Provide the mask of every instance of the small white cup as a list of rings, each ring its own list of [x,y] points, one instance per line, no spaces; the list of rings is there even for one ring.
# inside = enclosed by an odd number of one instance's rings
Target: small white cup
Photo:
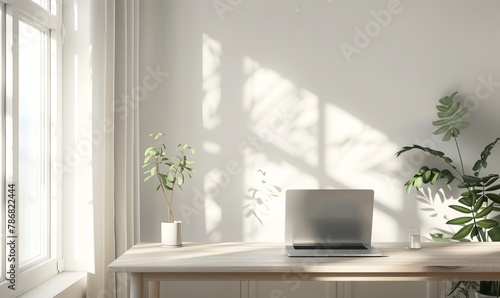
[[[411,227],[409,231],[409,248],[412,249],[419,249],[421,248],[420,233],[420,228],[418,227]]]

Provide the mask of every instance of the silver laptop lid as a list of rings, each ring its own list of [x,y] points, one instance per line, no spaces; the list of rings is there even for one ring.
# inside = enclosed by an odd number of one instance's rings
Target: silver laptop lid
[[[286,190],[285,239],[285,245],[317,245],[360,244],[371,244],[372,224],[374,197],[374,191],[367,189],[320,189],[304,190]]]

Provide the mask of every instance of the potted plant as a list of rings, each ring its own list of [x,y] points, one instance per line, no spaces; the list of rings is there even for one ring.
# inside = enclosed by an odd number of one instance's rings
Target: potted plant
[[[144,182],[156,176],[158,184],[156,191],[161,190],[166,201],[167,213],[166,221],[161,223],[161,242],[162,246],[178,246],[182,245],[181,230],[182,232],[182,222],[174,219],[172,208],[174,190],[178,188],[181,190],[187,176],[191,178],[191,173],[195,170],[191,166],[194,162],[187,159],[187,151],[194,155],[195,149],[185,144],[179,144],[176,149],[177,154],[170,158],[166,156],[167,146],[159,140],[164,134],[159,133],[155,135],[150,133],[149,137],[153,137],[156,142],[154,146],[148,147],[145,151],[145,156],[143,164],[143,168],[148,168],[144,173],[145,177]]]
[[[419,191],[424,184],[434,185],[438,180],[444,180],[447,185],[454,181],[459,182],[453,185],[461,192],[459,199],[449,207],[461,215],[448,221],[447,224],[461,226],[450,240],[469,241],[500,241],[500,193],[499,174],[481,175],[481,170],[487,167],[487,160],[492,150],[500,138],[496,138],[493,142],[487,145],[481,153],[479,159],[473,164],[472,171],[466,172],[458,140],[461,131],[469,126],[468,122],[464,121],[464,117],[468,112],[468,108],[455,98],[456,92],[448,96],[442,97],[436,107],[438,120],[431,122],[437,129],[434,134],[443,135],[442,140],[446,142],[452,140],[458,153],[459,165],[455,164],[452,159],[443,152],[417,145],[405,146],[396,153],[398,157],[402,154],[412,150],[419,150],[436,157],[443,163],[444,167],[440,169],[423,165],[405,184],[408,194],[414,186]],[[458,281],[453,286],[449,295],[465,295],[469,288],[473,287],[479,297],[487,297],[478,294],[489,295],[496,298],[499,294],[499,281],[482,281],[478,284],[473,282],[463,281]]]

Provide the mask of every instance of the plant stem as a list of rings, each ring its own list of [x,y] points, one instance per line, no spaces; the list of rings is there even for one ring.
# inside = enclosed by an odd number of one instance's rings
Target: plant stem
[[[476,195],[474,191],[474,187],[470,186],[467,186],[467,188],[472,195],[473,201],[472,199],[471,213],[473,220],[474,229],[477,231],[477,236],[476,236],[479,242],[483,242],[486,240],[484,239],[483,239],[481,234],[477,225],[476,219],[476,215],[474,211],[476,203]]]
[[[169,222],[174,222],[174,218],[172,210],[173,194],[176,183],[178,170],[179,170],[179,165],[178,163],[175,167],[175,171],[173,176],[172,187],[170,199],[170,201],[167,201],[168,205],[169,215],[168,214],[169,220]]]
[[[460,162],[462,171],[462,175],[465,175],[465,170],[462,157],[458,142],[457,137],[454,137],[454,139],[457,150],[459,157]]]
[[[484,241],[477,225],[476,216],[475,212],[474,211],[476,203],[476,197],[473,186],[467,186],[467,188],[472,195],[473,201],[472,199],[471,213],[473,221],[474,229],[476,230],[477,234],[476,236],[479,242],[484,242]],[[452,137],[454,138],[455,143],[459,157],[461,167],[462,171],[462,176],[465,176],[465,170],[462,157],[460,148],[458,142],[458,140],[456,136]]]
[[[158,179],[163,193],[165,198],[166,198],[167,202],[168,209],[169,213],[167,217],[167,222],[172,222],[170,219],[170,214],[172,213],[171,208],[171,198],[169,203],[168,197],[163,183],[162,177],[160,175],[160,164],[157,156],[155,156],[156,174],[156,175]]]
[[[173,185],[172,188],[171,194],[170,198],[170,201],[167,201],[168,211],[169,212],[168,217],[168,221],[170,222],[174,222],[174,219],[172,209],[173,193]]]

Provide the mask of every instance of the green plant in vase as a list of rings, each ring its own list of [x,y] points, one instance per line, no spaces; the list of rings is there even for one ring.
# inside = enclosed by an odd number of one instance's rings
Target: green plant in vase
[[[149,138],[153,137],[157,142],[154,146],[148,147],[145,151],[145,155],[143,167],[149,169],[143,173],[146,175],[144,182],[154,177],[157,178],[158,186],[156,187],[156,191],[161,190],[162,193],[166,201],[167,209],[167,222],[174,222],[174,217],[172,209],[173,195],[176,188],[182,190],[182,186],[186,180],[186,175],[191,178],[191,173],[196,170],[190,166],[195,162],[188,160],[186,153],[188,150],[191,154],[195,154],[195,149],[185,144],[179,144],[176,149],[177,154],[170,158],[165,155],[167,148],[165,144],[159,141],[159,138],[163,136],[163,133],[159,133],[155,135],[150,133]]]
[[[464,120],[464,116],[468,114],[468,108],[455,98],[457,91],[449,96],[442,97],[436,106],[438,119],[431,123],[438,128],[434,131],[434,135],[441,135],[444,142],[452,141],[455,145],[459,160],[457,164],[448,156],[444,152],[417,145],[405,146],[396,153],[397,157],[412,150],[418,150],[438,158],[443,164],[442,168],[423,166],[405,183],[407,194],[415,187],[419,191],[424,184],[434,185],[438,180],[443,180],[447,185],[455,181],[454,185],[460,192],[460,198],[449,207],[460,215],[446,222],[450,225],[461,226],[453,236],[452,240],[485,242],[486,241],[500,241],[500,193],[499,174],[493,174],[481,175],[481,171],[487,167],[487,162],[492,150],[500,139],[496,138],[493,142],[487,145],[482,152],[470,171],[466,171],[458,139],[461,131],[469,127],[470,123]],[[459,295],[472,286],[482,294],[498,296],[499,281],[481,281],[478,287],[475,287],[473,282],[458,281],[454,284],[450,294]]]

